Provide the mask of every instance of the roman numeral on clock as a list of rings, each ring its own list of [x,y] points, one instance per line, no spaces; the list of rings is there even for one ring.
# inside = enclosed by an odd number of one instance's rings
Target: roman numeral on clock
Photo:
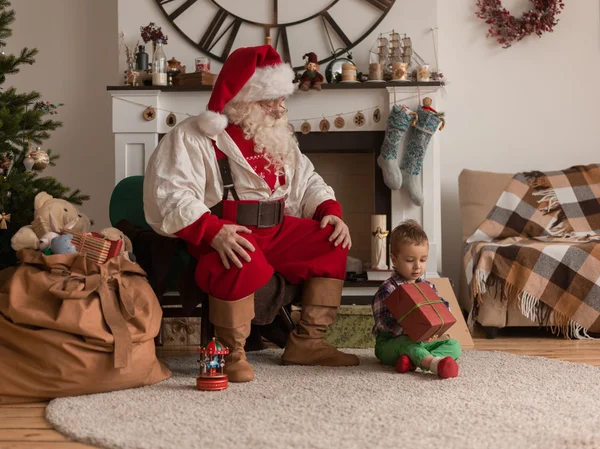
[[[394,4],[394,0],[363,0],[379,9],[384,12],[388,11],[393,5]]]
[[[277,38],[276,39],[274,48],[277,49],[278,47],[280,38],[281,38],[282,50],[282,58],[284,62],[291,63],[291,54],[289,45],[289,41],[287,33],[287,27],[281,26],[278,30]]]
[[[210,52],[215,45],[220,41],[229,30],[231,30],[221,55],[222,63],[228,57],[236,37],[242,24],[242,20],[236,17],[228,26],[224,28],[222,32],[217,36],[227,18],[229,17],[229,13],[226,10],[220,9],[214,17],[206,31],[199,42],[200,47]]]
[[[344,43],[347,46],[351,46],[352,42],[345,34],[337,23],[326,10],[320,14],[329,24],[333,30]]]
[[[173,21],[176,19],[197,1],[198,0],[186,0],[185,2],[169,15],[169,18]],[[160,3],[163,5],[169,2],[171,0],[164,0]]]

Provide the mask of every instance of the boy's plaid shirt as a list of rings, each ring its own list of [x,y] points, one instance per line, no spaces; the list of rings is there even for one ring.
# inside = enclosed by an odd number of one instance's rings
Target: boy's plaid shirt
[[[395,336],[399,336],[403,334],[403,329],[385,305],[384,301],[399,285],[408,283],[409,282],[396,272],[380,286],[372,301],[372,308],[375,323],[372,330],[373,336],[380,332],[388,332]],[[425,280],[420,276],[415,282],[425,282],[438,294],[437,290],[434,284],[429,281]],[[449,308],[448,302],[441,298],[444,304]]]

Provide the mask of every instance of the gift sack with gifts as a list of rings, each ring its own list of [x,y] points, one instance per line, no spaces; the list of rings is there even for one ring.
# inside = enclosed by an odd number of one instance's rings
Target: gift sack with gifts
[[[115,257],[100,265],[79,254],[45,255],[41,252],[25,249],[18,253],[21,265],[3,270],[0,275],[0,404],[47,400],[53,398],[111,391],[154,384],[169,377],[171,372],[156,359],[154,340],[159,331],[162,312],[157,298],[147,281],[142,267],[129,261],[122,255]]]
[[[400,284],[385,300],[385,305],[396,319],[413,342],[425,341],[436,335],[441,336],[454,324],[456,320],[443,301],[426,282]]]

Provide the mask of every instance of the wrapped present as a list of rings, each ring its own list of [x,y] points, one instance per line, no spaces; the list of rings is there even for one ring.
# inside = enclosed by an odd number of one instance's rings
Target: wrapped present
[[[46,233],[52,232],[50,221],[46,218],[40,216],[35,219],[32,223],[32,228],[38,238],[42,238]]]
[[[103,264],[112,257],[119,255],[122,249],[123,242],[122,240],[112,241],[106,239],[100,234],[95,232],[89,233],[85,233],[73,230],[69,230],[68,233],[73,235],[72,242],[75,246],[78,253],[84,255],[90,260],[99,264]]]
[[[329,326],[324,337],[325,342],[337,348],[373,348],[375,345],[375,339],[371,332],[373,325],[373,314],[371,306],[365,305],[341,305],[337,311],[335,322]]]
[[[400,286],[385,299],[385,304],[388,309],[398,321],[412,341],[417,342],[425,341],[436,335],[441,336],[457,321],[442,300],[428,284],[423,282],[398,285]]]
[[[166,317],[162,319],[161,335],[163,346],[197,346],[201,344],[200,331],[200,317]]]

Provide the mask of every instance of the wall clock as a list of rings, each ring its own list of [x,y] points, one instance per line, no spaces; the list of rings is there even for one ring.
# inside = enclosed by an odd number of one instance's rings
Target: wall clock
[[[253,0],[249,1],[217,0],[154,0],[171,25],[194,47],[211,58],[222,63],[234,48],[271,43],[279,52],[284,60],[292,64],[295,70],[303,69],[302,55],[315,49],[304,46],[297,30],[304,28],[303,35],[312,34],[311,39],[321,39],[325,50],[320,56],[319,64],[328,62],[360,43],[374,30],[390,11],[396,0],[312,0],[305,2],[294,0]],[[333,55],[330,39],[335,40]],[[357,22],[362,30],[356,32]],[[295,16],[288,20],[291,15]]]

